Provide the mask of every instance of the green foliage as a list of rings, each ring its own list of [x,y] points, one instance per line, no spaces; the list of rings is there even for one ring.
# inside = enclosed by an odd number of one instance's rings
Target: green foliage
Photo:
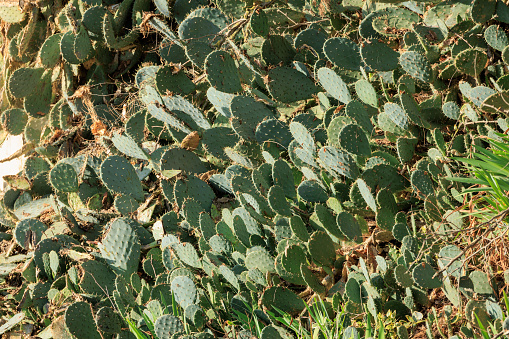
[[[507,160],[509,157],[509,138],[503,134],[498,133],[494,139],[487,139],[492,149],[488,150],[474,145],[477,152],[473,153],[473,158],[458,158],[458,160],[468,165],[473,177],[463,178],[452,178],[453,180],[479,186],[464,191],[465,193],[474,192],[485,192],[486,194],[478,198],[479,207],[486,207],[478,216],[487,220],[504,211],[509,208],[509,200],[505,192],[509,186],[507,179],[508,172],[506,168]]]
[[[479,264],[480,256],[466,257],[464,235],[473,230],[462,213],[473,200],[474,215],[487,220],[509,209],[508,154],[508,93],[507,73],[509,8],[502,1],[404,1],[317,3],[310,1],[267,2],[124,0],[120,3],[76,0],[31,2],[20,11],[15,4],[0,4],[3,52],[0,62],[0,139],[22,134],[26,143],[17,156],[27,156],[22,172],[4,179],[8,184],[0,204],[0,238],[14,243],[0,261],[2,291],[35,326],[39,337],[168,338],[258,337],[263,338],[309,338],[412,337],[425,325],[429,336],[447,326],[447,336],[486,337],[501,332],[505,306],[498,303],[501,278],[468,266],[467,259]],[[2,306],[1,316],[13,316],[0,334],[20,325],[21,316]],[[427,293],[443,293],[445,306],[438,314]],[[499,228],[482,225],[483,235],[505,236]],[[465,317],[453,317],[452,306],[465,310]],[[489,272],[501,271],[493,262]]]

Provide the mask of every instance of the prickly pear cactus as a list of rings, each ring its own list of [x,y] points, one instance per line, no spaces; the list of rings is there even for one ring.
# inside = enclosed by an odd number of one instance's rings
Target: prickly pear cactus
[[[481,188],[468,189],[470,183],[480,184],[465,167],[490,156],[486,139],[507,150],[500,133],[508,132],[509,7],[502,1],[435,1],[245,2],[233,0],[193,0],[45,1],[24,3],[0,2],[0,32],[2,44],[0,63],[0,144],[10,135],[23,135],[24,147],[2,162],[25,156],[24,169],[3,179],[7,182],[0,205],[0,249],[0,285],[17,307],[0,309],[0,316],[12,319],[0,327],[0,335],[30,320],[34,335],[42,337],[128,338],[149,333],[154,338],[258,337],[262,338],[317,337],[357,337],[372,330],[364,324],[379,324],[394,337],[413,337],[425,322],[429,336],[446,319],[448,336],[481,337],[482,331],[502,328],[501,278],[469,267],[461,233],[477,220],[462,213],[475,207],[467,204]],[[466,317],[454,321],[448,308],[438,315],[427,294],[442,295],[447,306],[466,309]],[[304,321],[318,309],[343,327]],[[492,162],[487,170],[506,167]],[[503,266],[489,272],[502,272]]]

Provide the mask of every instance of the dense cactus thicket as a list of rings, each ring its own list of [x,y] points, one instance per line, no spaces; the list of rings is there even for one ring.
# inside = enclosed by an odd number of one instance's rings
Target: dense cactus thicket
[[[385,1],[278,0],[263,2],[232,0],[48,0],[0,1],[1,58],[0,89],[1,137],[23,134],[24,147],[12,157],[27,156],[22,173],[4,178],[8,184],[0,204],[0,294],[0,333],[20,331],[43,338],[293,338],[326,338],[329,329],[336,329],[335,338],[396,337],[462,338],[500,333],[509,328],[503,299],[506,252],[494,253],[490,268],[479,265],[484,260],[465,250],[462,232],[475,230],[475,220],[464,213],[473,210],[469,174],[460,159],[489,154],[487,139],[499,140],[509,128],[509,38],[509,7],[503,0]],[[326,330],[309,313],[321,307],[334,325]],[[491,226],[491,236],[508,237]]]

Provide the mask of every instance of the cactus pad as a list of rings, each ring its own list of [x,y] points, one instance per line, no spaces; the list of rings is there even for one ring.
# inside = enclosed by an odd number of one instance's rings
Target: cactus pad
[[[8,80],[8,87],[10,94],[16,98],[21,98],[26,97],[33,93],[38,86],[34,85],[39,83],[44,71],[44,68],[20,68],[15,71],[11,75]]]
[[[336,259],[336,254],[334,248],[334,244],[329,236],[325,232],[321,231],[315,231],[309,239],[307,244],[309,253],[314,261],[323,266],[332,267],[334,262]]]
[[[337,219],[336,221],[339,228],[344,235],[349,239],[356,242],[362,242],[362,232],[359,224],[355,218],[351,214],[347,212],[342,212],[337,215]]]
[[[357,165],[351,155],[335,147],[330,146],[326,146],[319,150],[318,155],[320,160],[323,164],[329,171],[333,175],[338,177],[343,175],[351,179],[355,179],[360,175]]]
[[[80,301],[72,304],[66,309],[64,317],[65,321],[65,325],[67,329],[74,337],[78,338],[82,338],[101,339],[102,337],[99,333],[96,326],[92,312],[91,305],[86,302]]]
[[[331,69],[323,67],[318,70],[318,78],[323,88],[334,98],[345,104],[351,100],[351,95],[346,84],[341,77],[337,74]]]
[[[155,321],[154,326],[155,333],[156,333],[158,338],[161,339],[171,338],[175,334],[184,331],[184,326],[179,318],[175,317],[176,316],[166,314],[161,316]]]
[[[74,192],[78,191],[78,177],[74,167],[68,164],[60,162],[55,165],[52,169],[49,174],[50,184],[57,190],[63,192]]]
[[[419,53],[414,51],[407,51],[401,55],[399,60],[400,64],[405,71],[410,75],[415,78],[424,82],[431,82],[433,76],[431,66],[429,62],[426,57]]]
[[[361,49],[361,54],[362,58],[366,64],[368,66],[372,69],[378,71],[392,71],[398,67],[398,53],[391,48],[386,44],[382,42],[378,42],[377,40],[372,40],[364,43]]]
[[[269,32],[269,24],[267,16],[264,11],[263,9],[258,9],[252,12],[254,13],[251,15],[250,22],[250,26],[253,31],[254,32],[259,35],[263,37],[267,36]]]
[[[140,244],[139,239],[133,226],[125,220],[120,218],[110,222],[106,235],[100,245],[101,255],[116,273],[127,277],[137,270],[139,262],[140,252]]]
[[[487,65],[488,59],[487,55],[483,50],[479,49],[468,49],[463,51],[457,55],[455,61],[455,65],[458,70],[463,73],[474,77],[478,77]]]
[[[168,65],[160,68],[159,69],[156,74],[156,82],[157,90],[163,95],[171,93],[186,95],[190,93],[195,89],[195,85],[188,77],[185,72],[181,69],[179,69],[172,65]]]
[[[293,315],[297,314],[305,308],[305,303],[294,293],[292,291],[282,287],[271,287],[264,292],[261,298],[261,303],[272,311],[274,306],[283,311]]]
[[[372,84],[366,80],[363,79],[356,81],[355,86],[356,94],[361,101],[373,107],[378,107],[378,97],[376,92]]]
[[[484,36],[487,43],[494,49],[499,51],[503,51],[509,44],[509,40],[504,30],[497,25],[490,25],[484,32]]]
[[[0,121],[2,125],[3,129],[12,135],[19,135],[23,132],[28,121],[28,117],[25,111],[21,109],[17,108],[11,108],[3,111],[0,117]]]
[[[24,219],[17,224],[14,230],[14,239],[18,245],[25,249],[29,249],[34,248],[38,244],[42,237],[43,232],[48,228],[40,221],[36,219]]]
[[[172,280],[171,285],[171,291],[173,292],[176,302],[184,309],[190,305],[194,304],[197,296],[197,290],[195,285],[193,281],[189,277],[185,276],[177,276]]]
[[[208,55],[205,61],[205,69],[209,83],[217,90],[222,92],[231,93],[241,92],[242,88],[236,65],[234,60],[231,55],[223,51],[214,51]]]
[[[442,286],[442,282],[439,277],[433,278],[433,277],[436,272],[428,263],[423,262],[415,266],[412,273],[412,277],[417,284],[424,288],[437,288]]]
[[[338,67],[346,69],[356,71],[360,69],[361,63],[360,53],[358,45],[349,39],[337,37],[338,38],[332,38],[327,40],[323,46],[323,49],[328,59]]]
[[[283,103],[289,103],[312,98],[312,96],[318,92],[318,89],[311,79],[296,69],[288,67],[278,67],[269,71],[269,78],[270,80],[268,86],[269,91],[273,98]]]
[[[342,128],[339,134],[339,143],[341,147],[350,153],[356,155],[360,157],[369,157],[371,154],[371,148],[369,144],[369,141],[365,133],[359,125],[353,124],[348,124]]]
[[[133,166],[124,158],[117,156],[110,156],[102,162],[100,169],[100,175],[103,182],[110,191],[114,193],[118,193],[131,196],[138,201],[143,201],[144,195],[140,180]]]
[[[111,307],[103,307],[98,310],[95,319],[98,328],[102,333],[109,334],[115,334],[120,333],[122,326],[122,321],[118,313],[114,312]]]

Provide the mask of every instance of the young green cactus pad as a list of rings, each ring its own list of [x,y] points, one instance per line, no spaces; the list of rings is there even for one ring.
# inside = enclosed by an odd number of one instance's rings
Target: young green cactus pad
[[[373,133],[373,125],[370,118],[370,113],[367,106],[363,104],[357,100],[352,100],[346,105],[345,110],[345,114],[356,122],[363,129],[367,136],[371,136]],[[375,99],[375,106],[376,104],[376,97]],[[341,117],[337,117],[335,120]],[[331,127],[329,124],[329,128]]]
[[[280,63],[287,64],[291,63],[292,60],[295,55],[295,50],[291,44],[283,36],[279,35],[272,35],[265,39],[261,47],[261,56],[266,64],[274,65],[278,65]]]
[[[80,265],[83,272],[80,283],[79,284],[80,289],[85,293],[92,296],[103,296],[108,293],[111,294],[115,289],[115,281],[116,275],[107,265],[95,260],[89,260]]]
[[[313,57],[310,58],[310,61],[314,61],[316,54],[322,59],[326,56],[323,50],[324,44],[327,39],[327,35],[323,31],[313,28],[308,28],[303,30],[298,33],[294,40],[294,45],[298,52],[302,53],[302,50],[305,49],[313,53]]]
[[[398,36],[393,32],[397,32],[398,30],[411,29],[413,25],[417,23],[420,19],[418,15],[414,12],[408,9],[399,7],[389,7],[376,11],[377,15],[373,19],[372,25],[375,30],[379,33],[383,35],[390,36]]]
[[[426,118],[422,113],[422,109],[418,105],[414,98],[408,93],[403,93],[400,97],[401,106],[405,111],[411,121],[417,125],[426,128],[430,128],[431,126],[430,122]]]
[[[190,40],[185,46],[185,50],[187,58],[192,61],[195,66],[203,69],[205,63],[206,57],[214,50],[207,43],[199,40]]]
[[[325,286],[323,286],[316,275],[303,263],[302,263],[300,268],[301,272],[301,274],[306,284],[316,293],[321,296],[325,295],[326,290]]]
[[[266,274],[269,272],[275,272],[274,259],[266,250],[261,248],[255,247],[255,249],[250,251],[246,256],[245,262],[248,269],[259,269],[262,273]]]
[[[23,12],[24,11],[21,11],[18,4],[14,2],[4,2],[0,7],[0,19],[8,23],[18,23],[22,21],[25,16]]]
[[[287,148],[292,140],[291,134],[287,126],[278,120],[274,119],[266,119],[257,126],[255,133],[256,139],[260,144],[262,144],[267,141],[271,141],[275,142],[285,148]]]
[[[24,99],[24,108],[28,115],[39,120],[40,123],[45,119],[39,119],[47,114],[50,110],[50,106],[52,98],[52,91],[51,72],[45,72],[42,77],[40,82],[40,86],[39,91],[31,94]],[[41,132],[43,128],[39,128],[39,132]]]
[[[92,44],[90,38],[86,29],[82,24],[78,30],[78,32],[75,36],[73,50],[74,48],[74,54],[79,61],[81,62],[85,61],[89,59],[92,53]]]
[[[296,216],[292,216],[290,219],[290,226],[293,233],[297,238],[306,243],[309,239],[309,234],[307,230],[306,231],[306,226],[300,217]]]
[[[494,14],[497,6],[497,2],[493,0],[482,1],[478,0],[475,0],[472,2],[471,17],[473,21],[479,23],[483,23],[489,20]]]
[[[184,40],[195,39],[202,42],[209,42],[212,40],[212,36],[219,31],[218,27],[210,21],[205,18],[201,17],[189,17],[181,23],[178,30],[179,39]]]
[[[413,286],[414,282],[412,278],[412,275],[409,273],[404,265],[399,265],[395,267],[394,272],[394,276],[399,285],[404,288],[409,288]]]
[[[463,275],[464,271],[462,263],[463,259],[464,261],[464,256],[461,251],[457,246],[453,245],[449,245],[444,247],[440,250],[439,255],[438,263],[440,268],[444,267],[448,265],[446,272],[452,276],[459,278]],[[460,256],[458,261],[451,262],[453,258],[457,258],[455,257]]]
[[[78,59],[74,53],[75,35],[70,31],[63,34],[60,41],[60,55],[61,53],[63,59],[70,64],[71,64],[75,65],[80,64],[80,60]]]
[[[341,147],[350,153],[356,155],[360,157],[369,157],[371,154],[371,148],[369,144],[369,141],[366,135],[359,125],[353,124],[348,124],[342,128],[339,134],[339,143]]]
[[[325,205],[321,204],[316,204],[315,208],[315,212],[321,224],[329,233],[331,235],[339,239],[341,239],[343,236],[336,222],[336,219],[329,209]],[[306,234],[307,236],[307,231]]]
[[[282,339],[283,337],[275,326],[271,325],[264,327],[260,335],[260,339],[267,339],[271,338],[278,339]]]
[[[248,140],[255,140],[255,129],[258,124],[266,118],[273,116],[272,111],[267,106],[251,97],[243,96],[236,96],[232,98],[230,106],[230,111],[233,116],[231,123],[232,127],[237,134],[241,137]]]
[[[192,152],[188,150],[180,148],[171,148],[164,153],[161,159],[160,167],[162,171],[171,170],[179,170],[185,173],[201,173],[206,172],[207,169],[200,159]]]
[[[139,202],[134,199],[130,196],[121,195],[117,195],[115,198],[114,202],[114,206],[117,211],[121,214],[124,215],[128,215],[129,213],[133,213],[139,208],[140,204]]]
[[[131,137],[124,135],[117,134],[115,133],[111,139],[114,145],[119,151],[128,156],[144,160],[149,160],[147,155],[137,144]]]
[[[282,253],[281,259],[281,263],[284,269],[289,272],[295,274],[300,273],[300,264],[306,264],[307,262],[306,258],[306,254],[301,246],[295,244],[291,244],[286,247]]]
[[[484,36],[487,43],[494,49],[500,51],[504,51],[505,47],[509,45],[509,40],[505,32],[497,25],[490,25],[484,32]]]
[[[425,197],[434,193],[434,189],[433,184],[429,176],[427,173],[421,170],[417,170],[412,173],[411,179],[412,185],[414,188],[415,186],[415,190],[418,195],[422,197]]]
[[[220,273],[221,273],[226,280],[238,291],[242,290],[241,289],[239,281],[237,277],[233,271],[225,265],[221,265],[219,268]]]
[[[347,212],[342,212],[337,215],[337,223],[342,233],[349,239],[353,241],[360,242],[362,241],[362,232],[359,224],[351,214]]]
[[[320,202],[322,203],[327,201],[328,195],[324,188],[317,182],[312,180],[305,180],[298,186],[297,190],[299,197],[306,201],[311,202]]]
[[[291,217],[292,215],[291,209],[289,204],[287,203],[284,190],[279,186],[272,186],[269,191],[268,196],[268,201],[271,208],[279,214],[283,216]]]
[[[196,201],[208,212],[210,211],[212,202],[216,197],[215,193],[209,185],[195,176],[187,176],[187,180],[183,179],[177,179],[173,187],[167,187],[166,182],[162,184],[163,192],[167,200],[172,201],[174,200],[180,208],[186,198],[192,198]]]
[[[355,90],[357,95],[361,101],[373,107],[378,107],[378,99],[377,94],[374,87],[373,86],[370,82],[364,79],[359,79],[355,84]]]
[[[319,231],[315,231],[311,236],[308,241],[308,250],[310,254],[312,259],[319,264],[328,267],[332,267],[334,262],[336,259],[336,254],[334,248],[334,244],[329,236],[325,232]]]
[[[175,244],[172,248],[175,254],[179,259],[183,263],[191,267],[198,268],[202,267],[198,254],[192,244],[188,243],[178,243],[180,244]]]
[[[448,118],[456,120],[460,117],[460,107],[455,102],[451,101],[444,103],[442,107],[444,113]]]
[[[409,126],[408,125],[408,117],[406,111],[399,106],[398,104],[392,103],[385,103],[384,108],[385,112],[390,120],[396,125],[402,129],[407,130]]]
[[[133,43],[138,38],[139,32],[137,28],[132,30],[127,34],[120,38],[115,36],[114,20],[112,17],[111,13],[107,12],[103,17],[102,26],[103,35],[106,46],[112,49],[119,49],[124,48]]]
[[[398,156],[401,162],[404,163],[411,161],[415,153],[415,147],[419,141],[415,138],[399,138],[397,142],[397,148]]]

